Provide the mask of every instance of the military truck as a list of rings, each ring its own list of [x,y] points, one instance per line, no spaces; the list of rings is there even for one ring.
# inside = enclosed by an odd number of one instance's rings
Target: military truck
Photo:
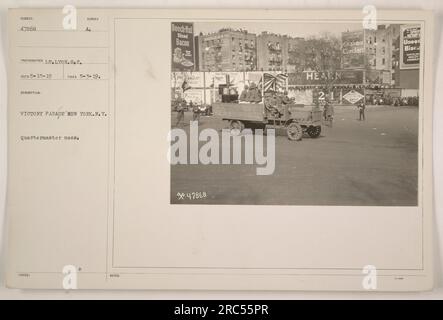
[[[229,121],[229,129],[237,129],[241,131],[246,128],[269,130],[267,129],[285,130],[288,139],[295,141],[302,139],[304,132],[312,138],[316,138],[320,136],[322,127],[322,112],[318,106],[308,106],[293,103],[277,106],[265,102],[261,103],[252,103],[214,102],[212,106],[214,116]]]

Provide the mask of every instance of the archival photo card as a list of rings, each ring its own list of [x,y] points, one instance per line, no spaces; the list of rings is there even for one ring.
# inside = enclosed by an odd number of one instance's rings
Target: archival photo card
[[[313,290],[398,291],[430,290],[433,284],[433,198],[432,177],[433,14],[425,11],[377,10],[369,15],[361,10],[248,10],[85,9],[69,7],[45,9],[11,9],[8,18],[9,49],[8,84],[8,196],[7,286],[11,288],[213,290]]]
[[[418,206],[419,147],[419,121],[422,48],[420,24],[381,22],[371,25],[337,20],[320,22],[274,21],[175,21],[171,23],[171,140],[171,203],[176,204],[380,206]]]

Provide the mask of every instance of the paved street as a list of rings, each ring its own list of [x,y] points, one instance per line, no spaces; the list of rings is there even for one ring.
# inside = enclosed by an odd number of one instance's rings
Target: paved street
[[[368,106],[366,110],[366,121],[358,121],[358,112],[355,107],[336,107],[334,127],[323,126],[322,135],[316,139],[304,137],[302,141],[290,141],[284,136],[276,136],[276,146],[275,173],[269,176],[256,176],[256,165],[175,165],[171,167],[171,203],[290,205],[359,205],[386,206],[410,206],[417,205],[418,149],[418,107]],[[212,117],[201,117],[200,128],[225,128],[227,124]],[[178,192],[206,192],[208,198],[192,200],[178,200],[177,196]],[[189,121],[193,113],[187,112],[184,120]],[[176,113],[172,113],[172,122],[175,123]],[[190,126],[185,126],[186,131]]]

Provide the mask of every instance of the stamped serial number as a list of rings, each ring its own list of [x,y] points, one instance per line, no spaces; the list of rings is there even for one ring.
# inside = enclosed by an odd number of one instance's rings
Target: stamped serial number
[[[205,192],[186,192],[188,193],[177,192],[177,196],[176,194],[178,200],[194,200],[207,198],[207,193]]]

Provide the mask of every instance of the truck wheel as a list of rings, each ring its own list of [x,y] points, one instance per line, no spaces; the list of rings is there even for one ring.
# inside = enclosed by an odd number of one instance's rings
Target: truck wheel
[[[293,141],[297,141],[302,139],[303,131],[302,127],[297,123],[293,122],[289,124],[287,128],[287,133],[288,139]]]
[[[312,138],[318,138],[320,136],[321,132],[321,126],[310,126],[307,131],[308,135]]]
[[[240,133],[244,128],[244,124],[241,121],[237,120],[231,120],[229,126],[231,131],[234,130],[239,130]]]

